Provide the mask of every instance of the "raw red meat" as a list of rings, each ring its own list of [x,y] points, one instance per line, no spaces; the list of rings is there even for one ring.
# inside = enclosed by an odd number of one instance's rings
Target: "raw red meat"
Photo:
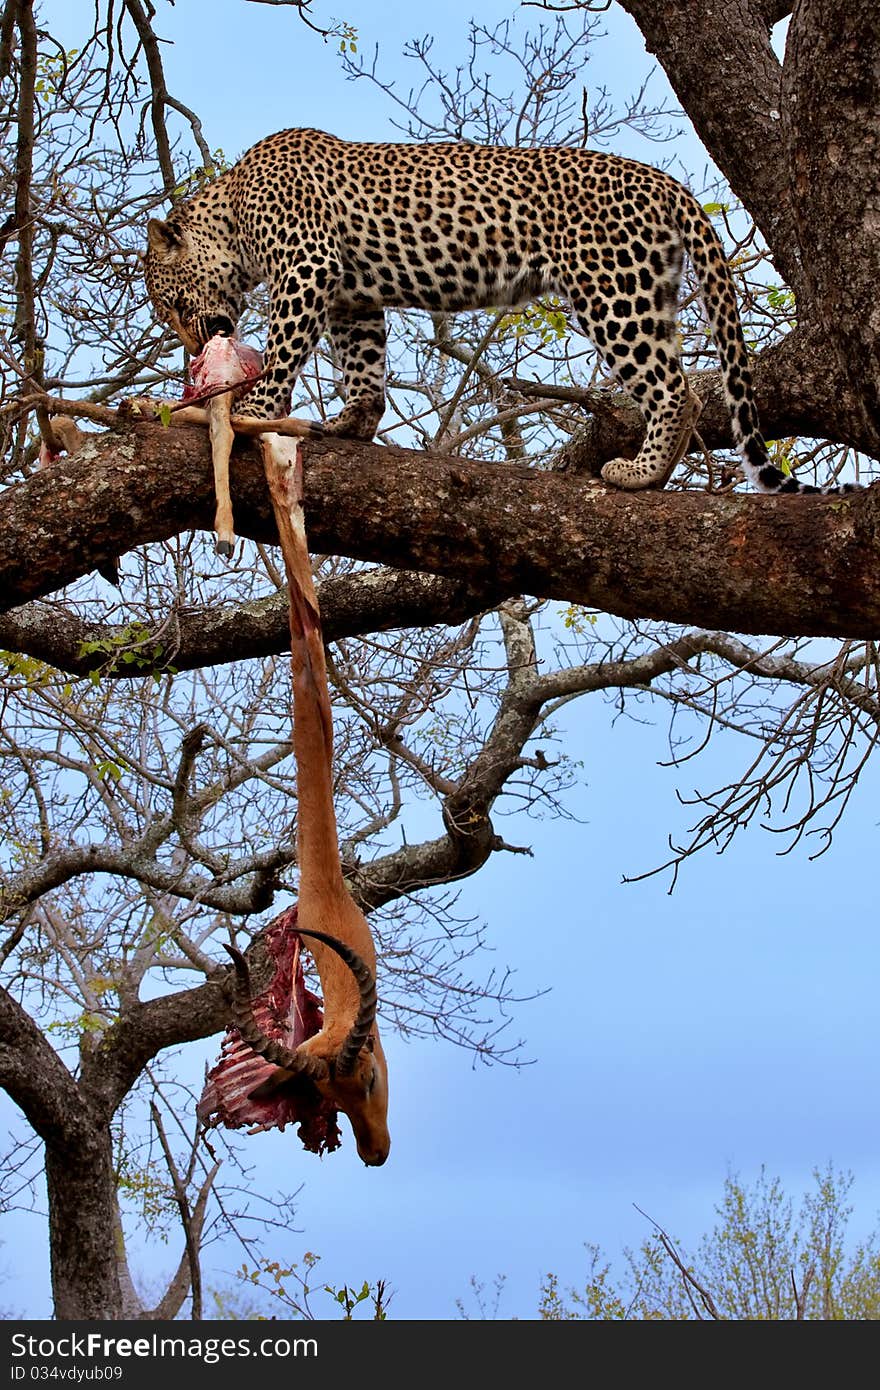
[[[306,1150],[318,1153],[334,1151],[341,1142],[336,1110],[307,1077],[295,1077],[280,1090],[263,1098],[254,1098],[252,1092],[278,1073],[279,1069],[254,1052],[242,1039],[235,1028],[229,1028],[222,1043],[220,1059],[208,1074],[197,1109],[198,1118],[208,1127],[223,1125],[229,1128],[249,1127],[249,1134],[299,1123],[298,1134]],[[263,933],[262,942],[275,968],[267,989],[252,999],[255,1018],[265,1034],[293,1048],[320,1030],[323,1021],[319,998],[305,987],[301,961],[301,940],[296,932],[297,909],[292,907],[278,916]]]
[[[223,387],[230,388],[259,376],[263,368],[262,356],[258,351],[237,339],[217,334],[206,343],[199,355],[191,360],[189,367],[191,382],[184,386],[183,400],[194,401]]]

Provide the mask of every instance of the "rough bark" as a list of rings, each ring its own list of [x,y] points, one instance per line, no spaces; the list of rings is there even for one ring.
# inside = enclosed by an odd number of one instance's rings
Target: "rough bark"
[[[876,294],[880,275],[880,85],[880,18],[875,4],[853,4],[851,0],[801,0],[794,10],[787,41],[784,89],[785,132],[788,138],[791,198],[812,315],[836,350],[849,391],[863,410],[868,428],[880,433],[880,308]]]
[[[818,352],[818,362],[807,349],[788,361],[796,370],[783,387],[804,399],[825,400],[832,378],[838,405],[831,412],[850,423],[841,434],[817,428],[772,429],[765,418],[765,433],[776,438],[787,432],[841,440],[876,456],[880,450],[880,319],[876,296],[880,258],[880,128],[880,32],[875,5],[843,0],[802,0],[794,6],[762,0],[733,0],[709,7],[698,0],[621,0],[644,34],[647,50],[656,54],[706,148],[763,234],[778,271],[796,292],[800,328]],[[783,64],[770,46],[768,26],[792,11]]]
[[[54,1312],[57,1320],[115,1319],[123,1316],[115,1222],[117,1188],[109,1127],[94,1119],[64,1143],[46,1143],[45,1163],[49,1216],[50,1254]]]
[[[0,1083],[20,1108],[35,1131],[46,1142],[60,1145],[81,1120],[80,1102],[75,1082],[54,1049],[31,1018],[7,990],[0,988]]]
[[[786,160],[781,125],[781,66],[770,44],[765,8],[748,0],[725,0],[724,4],[708,5],[702,0],[620,0],[642,31],[648,52],[656,55],[703,143],[763,233],[777,268],[792,288],[799,289],[802,271],[794,252],[793,221],[784,172]],[[770,7],[770,18],[774,18],[779,7]]]
[[[866,413],[852,377],[821,329],[803,325],[763,352],[755,363],[755,399],[766,439],[794,437],[817,438],[844,444],[875,457],[880,453],[880,432]],[[637,406],[622,395],[615,395],[613,410],[596,408],[596,398],[604,393],[565,387],[565,399],[580,402],[595,414],[559,451],[560,465],[598,476],[604,461],[619,454],[634,457],[644,438],[644,420]],[[729,411],[718,371],[703,371],[690,374],[689,385],[704,404],[696,426],[702,443],[710,450],[730,447]],[[520,384],[526,394],[554,394],[536,383]]]
[[[225,1027],[229,1017],[229,1004],[222,985],[230,971],[220,967],[210,981],[203,985],[147,1001],[138,1001],[110,1028],[102,1035],[100,1042],[84,1060],[80,1087],[95,1115],[108,1122],[147,1064],[163,1049],[210,1036]]]
[[[117,1183],[110,1126],[113,1114],[148,1062],[164,1048],[213,1034],[225,1026],[229,1012],[220,983],[227,972],[218,968],[217,978],[196,989],[136,1004],[98,1040],[89,1039],[82,1049],[80,1079],[76,1080],[30,1016],[6,990],[0,988],[0,1082],[44,1142],[51,1274],[55,1317],[64,1320],[112,1319],[143,1314],[132,1306],[133,1290],[119,1276],[127,1274],[117,1204]],[[171,1288],[179,1306],[185,1296],[185,1272],[179,1272]],[[200,1223],[205,1213],[201,1198],[195,1213]]]
[[[125,627],[86,623],[59,602],[33,602],[0,614],[0,647],[26,653],[72,674],[85,675],[99,663],[102,676],[128,678],[170,664],[182,671],[285,651],[289,641],[286,590],[251,604],[182,612],[157,635],[154,667],[112,663],[113,644],[125,648]],[[767,436],[784,438],[796,434],[836,439],[871,453],[880,442],[825,336],[819,329],[799,329],[761,355],[755,377],[757,403]],[[499,585],[402,570],[386,569],[328,580],[320,595],[327,641],[398,627],[460,622],[494,605],[512,591]],[[566,388],[563,396],[595,412],[558,454],[559,466],[574,473],[596,475],[609,456],[635,454],[644,435],[643,419],[636,405],[620,394]],[[730,446],[729,417],[718,372],[700,372],[691,376],[691,385],[704,403],[699,422],[700,439],[710,449]],[[34,512],[60,504],[66,488],[62,475],[54,475],[50,502],[32,501]],[[1,608],[24,597],[13,589],[13,577],[0,569]],[[95,563],[111,548],[109,537],[95,529],[92,545]],[[525,395],[548,394],[542,383],[510,382]],[[161,456],[168,434],[150,445],[144,461]],[[82,652],[85,643],[105,642],[107,657]],[[109,436],[100,456],[109,468],[113,436]],[[45,551],[51,576],[56,547],[50,540]],[[64,582],[89,568],[85,559],[59,582]],[[204,507],[212,506],[212,494],[205,492]],[[96,479],[93,486],[105,497],[103,484]],[[132,447],[122,436],[121,453]],[[67,526],[67,507],[58,524]]]
[[[0,1084],[17,1104],[45,1145],[45,1167],[49,1216],[51,1276],[56,1317],[66,1319],[114,1318],[121,1315],[121,1299],[115,1243],[116,1182],[108,1120],[88,1104],[70,1072],[32,1019],[8,992],[0,987]]]
[[[112,650],[122,651],[126,644],[127,625],[87,623],[57,602],[32,602],[0,616],[0,647],[28,654],[70,674],[87,675],[99,663],[102,677],[130,679],[172,665],[177,671],[190,670],[288,651],[290,642],[287,588],[269,597],[236,606],[189,609],[178,616],[170,640],[166,623],[153,644],[145,636],[144,649],[152,655],[152,663],[137,666],[113,661]],[[382,569],[330,579],[319,588],[324,640],[328,641],[396,628],[460,623],[494,605],[503,595],[492,586],[480,589],[457,580],[399,570]],[[85,644],[103,643],[109,653],[105,660],[83,650]]]
[[[656,619],[754,633],[874,637],[880,629],[880,499],[876,490],[841,498],[655,493],[621,494],[563,475],[340,441],[314,441],[306,446],[305,501],[310,540],[314,549],[448,576],[507,593],[525,593],[593,606],[623,617]],[[85,451],[8,490],[0,503],[0,587],[7,607],[43,595],[89,571],[106,551],[163,539],[187,527],[211,527],[213,504],[209,451],[205,431],[142,426],[121,437],[102,435]],[[276,537],[257,452],[244,445],[233,460],[232,487],[238,533],[264,542]]]

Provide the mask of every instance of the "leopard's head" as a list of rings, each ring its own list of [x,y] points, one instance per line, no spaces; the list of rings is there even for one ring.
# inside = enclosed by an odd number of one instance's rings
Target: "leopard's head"
[[[228,252],[218,245],[215,238],[197,230],[184,219],[172,216],[169,222],[151,218],[148,224],[148,245],[144,260],[144,273],[147,290],[157,317],[173,330],[190,353],[198,353],[207,341],[217,333],[232,336],[242,308],[241,275]]]

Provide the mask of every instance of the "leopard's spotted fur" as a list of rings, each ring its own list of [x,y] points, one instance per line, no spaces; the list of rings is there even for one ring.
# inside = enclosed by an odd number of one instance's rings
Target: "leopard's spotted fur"
[[[601,475],[613,485],[632,489],[663,485],[687,447],[701,403],[689,391],[677,352],[675,315],[684,251],[695,266],[718,351],[733,433],[749,477],[763,492],[812,491],[769,464],[760,431],[734,289],[718,237],[698,201],[670,175],[629,159],[568,147],[516,148],[453,144],[371,144],[346,142],[316,130],[291,129],[259,141],[227,172],[172,211],[167,222],[151,221],[145,267],[147,288],[158,316],[194,351],[214,332],[234,329],[246,291],[265,281],[272,295],[265,376],[248,395],[248,412],[270,418],[288,414],[294,382],[322,334],[329,332],[342,370],[346,405],[329,429],[371,439],[384,410],[385,307],[450,310],[518,304],[541,292],[555,291],[567,300],[579,325],[644,411],[648,432],[636,459],[606,462]]]

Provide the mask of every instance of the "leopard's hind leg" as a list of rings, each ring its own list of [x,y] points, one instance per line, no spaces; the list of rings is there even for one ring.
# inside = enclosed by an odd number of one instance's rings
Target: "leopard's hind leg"
[[[611,252],[598,275],[581,276],[569,296],[581,330],[592,340],[624,388],[639,403],[646,420],[646,437],[635,459],[616,458],[606,462],[600,473],[605,481],[624,489],[662,488],[687,449],[702,403],[690,390],[678,357],[675,312],[681,272],[681,246],[671,242],[663,248],[644,250],[642,267],[622,270]],[[627,290],[621,290],[621,280],[627,282]]]
[[[384,312],[379,310],[345,314],[334,312],[330,324],[331,343],[342,377],[342,387],[346,402],[341,412],[324,426],[327,433],[368,440],[373,438],[385,409],[386,326]]]

